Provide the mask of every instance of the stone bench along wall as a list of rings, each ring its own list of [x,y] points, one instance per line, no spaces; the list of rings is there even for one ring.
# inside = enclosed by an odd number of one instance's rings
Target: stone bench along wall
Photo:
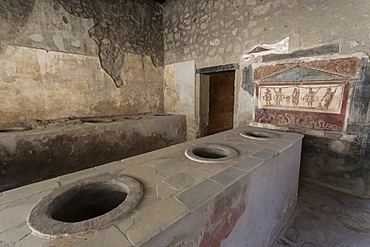
[[[0,133],[0,191],[2,191],[73,172],[129,157],[185,141],[186,137],[185,127],[186,123],[185,117],[180,115],[163,116],[141,115],[142,119],[136,120],[124,119],[109,123],[87,123],[78,125],[38,128],[22,132],[8,132]]]

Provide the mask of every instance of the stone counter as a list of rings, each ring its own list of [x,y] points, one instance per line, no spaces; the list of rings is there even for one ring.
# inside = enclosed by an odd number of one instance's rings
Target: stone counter
[[[185,246],[242,246],[246,244],[253,247],[266,246],[272,242],[294,209],[297,197],[302,135],[291,133],[277,132],[282,138],[260,140],[243,138],[239,133],[253,128],[247,127],[232,130],[125,159],[4,192],[0,195],[0,246],[51,246],[55,247],[68,246]],[[120,173],[136,178],[144,186],[144,196],[137,206],[124,218],[114,225],[80,235],[63,238],[51,239],[41,238],[33,235],[26,222],[28,214],[38,201],[54,189],[83,178],[91,177],[107,173],[116,174]],[[203,143],[219,143],[236,149],[239,155],[230,161],[222,163],[202,163],[190,160],[183,154],[186,149]]]
[[[0,132],[0,191],[6,190],[48,179],[111,162],[186,141],[186,119],[185,115],[163,114],[137,114],[102,118],[78,119],[68,122],[48,121],[43,125],[38,123],[34,129],[20,132]],[[94,120],[109,120],[114,122],[92,122]],[[91,122],[81,123],[88,120]]]

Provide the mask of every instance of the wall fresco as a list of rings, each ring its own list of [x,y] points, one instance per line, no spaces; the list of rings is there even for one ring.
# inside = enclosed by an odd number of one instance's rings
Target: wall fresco
[[[279,64],[272,66],[259,67],[254,70],[255,90],[256,97],[255,122],[266,123],[283,126],[303,128],[316,130],[333,131],[342,132],[345,125],[346,113],[346,108],[348,103],[349,91],[352,84],[356,79],[356,74],[360,65],[359,59],[355,58],[348,58],[344,59],[339,59]]]
[[[342,105],[345,88],[345,84],[329,84],[307,85],[296,85],[292,84],[290,85],[279,86],[273,85],[259,86],[258,89],[259,90],[258,94],[262,96],[258,98],[258,108],[271,109],[278,109],[295,110],[311,112],[318,112],[340,114],[341,112]]]

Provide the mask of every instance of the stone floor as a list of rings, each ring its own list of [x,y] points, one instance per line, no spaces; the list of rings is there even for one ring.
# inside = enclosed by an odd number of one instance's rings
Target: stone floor
[[[292,247],[370,247],[370,200],[365,200],[332,190],[324,188],[306,182],[301,184],[300,183],[298,204],[294,212],[281,232],[274,242],[270,247],[283,247],[287,246]]]

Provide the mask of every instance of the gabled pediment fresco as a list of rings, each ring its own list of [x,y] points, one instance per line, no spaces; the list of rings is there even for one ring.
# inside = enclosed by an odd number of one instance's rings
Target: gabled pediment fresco
[[[339,80],[343,80],[350,79],[349,77],[335,73],[325,71],[306,67],[299,65],[296,66],[279,72],[266,77],[258,81],[260,83],[278,82],[301,81],[324,81]]]
[[[359,68],[360,64],[359,60],[355,58],[340,59],[316,60],[283,63],[255,68],[253,72],[254,76],[256,101],[255,114],[255,121],[257,122],[289,127],[310,129],[314,130],[337,131],[343,131],[344,126],[350,88],[356,80],[356,74]]]

